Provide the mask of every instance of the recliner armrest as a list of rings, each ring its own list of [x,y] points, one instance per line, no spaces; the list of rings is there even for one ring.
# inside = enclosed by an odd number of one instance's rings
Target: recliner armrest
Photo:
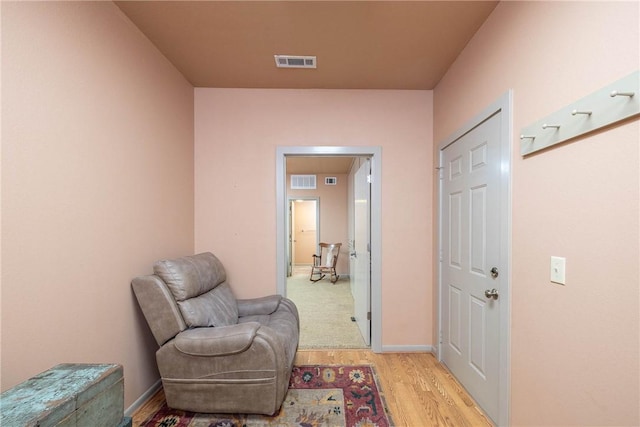
[[[283,296],[277,295],[272,295],[253,299],[237,299],[239,317],[254,315],[268,315],[274,313],[277,309]]]
[[[256,322],[249,322],[240,324],[220,327],[214,327],[190,329],[182,332],[177,335],[174,341],[175,348],[182,353],[194,356],[221,356],[239,353],[250,347],[259,328],[260,324]]]

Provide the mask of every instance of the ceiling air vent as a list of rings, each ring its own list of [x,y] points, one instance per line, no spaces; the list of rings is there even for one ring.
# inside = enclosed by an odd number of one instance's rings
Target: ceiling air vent
[[[317,68],[316,63],[316,56],[304,56],[282,55],[274,55],[275,60],[277,68]]]
[[[316,189],[316,175],[291,175],[291,184],[290,189]]]

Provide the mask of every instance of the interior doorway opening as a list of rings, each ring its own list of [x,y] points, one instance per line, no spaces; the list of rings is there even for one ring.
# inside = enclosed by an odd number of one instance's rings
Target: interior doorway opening
[[[313,255],[317,253],[318,249],[320,232],[320,219],[319,198],[307,198],[301,197],[293,198],[289,197],[289,207],[288,236],[289,244],[287,277],[290,277],[297,266],[299,271],[305,267],[310,267],[313,262]]]
[[[362,175],[368,158],[347,156],[341,157],[296,156],[286,158],[287,180],[287,198],[289,202],[289,254],[290,262],[285,294],[297,305],[300,316],[300,348],[368,348],[370,344],[369,310],[370,296],[368,239],[369,233],[369,215],[362,212],[370,208],[356,188],[369,185]],[[359,257],[356,253],[354,230],[358,230]],[[317,273],[321,268],[328,268],[331,274]],[[316,266],[316,275],[311,277],[312,265]]]
[[[290,267],[289,258],[289,228],[287,211],[294,196],[288,197],[288,160],[312,159],[314,163],[349,158],[348,173],[341,177],[332,177],[326,181],[329,186],[342,179],[348,179],[355,158],[369,159],[371,172],[368,178],[371,185],[371,202],[369,219],[370,242],[366,245],[370,264],[366,270],[370,270],[367,302],[369,309],[365,314],[370,325],[369,340],[373,352],[381,352],[380,335],[381,306],[380,273],[380,177],[381,151],[379,147],[278,147],[276,172],[277,176],[277,257],[278,261],[277,276],[277,291],[283,295],[290,296],[291,291],[287,287],[287,282],[301,270]],[[352,217],[353,207],[348,207],[349,215],[345,214],[342,220],[348,232],[342,236],[326,237],[330,234],[328,230],[334,228],[323,226],[321,218],[319,241],[330,240],[325,243],[343,243],[340,259],[342,263],[340,280],[334,286],[327,280],[327,286],[333,286],[333,291],[341,281],[346,280],[348,293],[352,293],[350,278],[350,256],[353,252]],[[304,281],[307,288],[318,285],[325,286],[322,280],[315,284],[309,281],[308,274],[297,276]],[[349,200],[354,201],[351,188],[343,201],[343,208],[350,206]],[[320,195],[320,219],[327,205]],[[325,176],[318,175],[318,185],[325,185]],[[352,315],[348,317],[353,326],[357,326],[355,321],[351,322]],[[304,172],[296,170],[296,174]],[[325,329],[331,333],[330,328]]]

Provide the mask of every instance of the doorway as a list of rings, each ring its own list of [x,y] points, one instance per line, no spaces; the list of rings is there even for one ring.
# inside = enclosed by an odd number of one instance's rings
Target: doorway
[[[309,266],[313,263],[313,255],[317,253],[320,233],[320,221],[319,198],[297,198],[289,198],[289,207],[288,236],[289,240],[288,261],[288,278],[292,274],[294,267]]]
[[[440,146],[439,239],[440,252],[439,279],[439,358],[451,371],[492,420],[499,425],[507,425],[509,420],[510,334],[510,175],[511,93],[509,92],[466,125]]]
[[[286,296],[286,274],[288,269],[286,253],[288,244],[286,218],[287,201],[286,190],[286,160],[288,156],[299,157],[370,157],[370,189],[371,193],[370,238],[369,250],[371,263],[370,268],[370,310],[371,347],[374,352],[381,352],[381,277],[380,264],[381,251],[380,244],[380,214],[381,210],[380,201],[380,174],[381,152],[380,147],[278,147],[276,155],[277,207],[277,273],[277,292]],[[349,256],[348,248],[341,256]]]
[[[369,171],[367,158],[347,156],[286,156],[287,178],[287,196],[290,207],[290,233],[292,268],[286,284],[286,295],[297,305],[300,318],[300,348],[368,348],[370,344],[370,285],[369,226],[368,179]],[[333,255],[335,259],[334,275],[324,274],[310,278],[311,264],[316,262],[323,267],[333,263]],[[326,248],[316,247],[315,241],[327,244],[336,244],[330,255]]]

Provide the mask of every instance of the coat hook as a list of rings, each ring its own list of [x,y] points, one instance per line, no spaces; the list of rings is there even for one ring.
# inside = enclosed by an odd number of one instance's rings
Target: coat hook
[[[530,135],[520,135],[520,139],[522,140],[525,139],[529,139],[533,140],[537,137]]]
[[[550,128],[554,128],[558,129],[562,126],[558,125],[556,125],[546,124],[546,123],[542,125],[542,128],[545,129]]]
[[[619,92],[614,90],[610,93],[610,97],[622,96],[633,97],[635,94],[635,92]]]
[[[571,112],[571,115],[576,116],[574,115],[580,114],[591,115],[592,113],[592,111],[582,111],[575,109]]]

